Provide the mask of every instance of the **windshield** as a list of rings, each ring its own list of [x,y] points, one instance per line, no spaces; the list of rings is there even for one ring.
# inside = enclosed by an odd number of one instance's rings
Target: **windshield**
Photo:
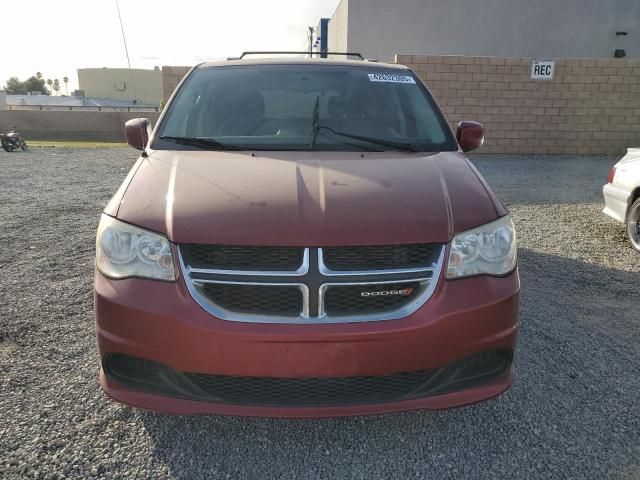
[[[422,151],[456,150],[457,146],[444,120],[427,91],[410,71],[376,67],[375,66],[304,65],[261,65],[198,68],[189,76],[168,108],[153,149],[225,149],[367,151],[401,150]]]

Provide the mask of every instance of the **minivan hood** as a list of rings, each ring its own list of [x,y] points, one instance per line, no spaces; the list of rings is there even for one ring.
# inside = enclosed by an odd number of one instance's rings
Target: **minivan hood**
[[[464,158],[453,151],[434,154],[394,152],[367,153],[351,152],[260,152],[152,151],[147,158],[140,159],[135,173],[107,212],[126,222],[165,234],[175,243],[313,246],[448,242],[454,234],[496,219],[498,207],[477,175]]]

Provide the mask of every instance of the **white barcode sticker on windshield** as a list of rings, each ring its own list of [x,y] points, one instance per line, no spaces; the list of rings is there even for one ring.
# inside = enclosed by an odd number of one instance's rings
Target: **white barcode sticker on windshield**
[[[368,74],[369,80],[372,82],[402,83],[409,84],[414,84],[416,83],[413,77],[408,75],[384,74]]]

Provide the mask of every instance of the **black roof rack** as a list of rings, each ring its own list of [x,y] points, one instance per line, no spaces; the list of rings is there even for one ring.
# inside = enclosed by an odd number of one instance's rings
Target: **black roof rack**
[[[240,57],[229,57],[228,60],[237,60],[242,59],[246,56],[251,55],[317,55],[352,56],[357,57],[361,60],[364,60],[364,58],[360,53],[354,52],[341,52],[319,51],[310,52],[308,51],[244,51]]]

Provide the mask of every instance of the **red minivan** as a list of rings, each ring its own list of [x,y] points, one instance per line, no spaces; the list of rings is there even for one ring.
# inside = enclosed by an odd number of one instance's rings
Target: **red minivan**
[[[414,409],[450,408],[489,399],[506,390],[512,384],[519,298],[515,228],[508,213],[463,153],[483,145],[483,126],[474,122],[462,122],[454,135],[426,86],[405,66],[351,60],[287,59],[243,59],[197,65],[182,81],[152,131],[146,118],[126,123],[127,143],[143,152],[102,215],[97,234],[95,296],[97,335],[101,359],[100,386],[116,401],[163,412],[295,417],[373,414]]]

